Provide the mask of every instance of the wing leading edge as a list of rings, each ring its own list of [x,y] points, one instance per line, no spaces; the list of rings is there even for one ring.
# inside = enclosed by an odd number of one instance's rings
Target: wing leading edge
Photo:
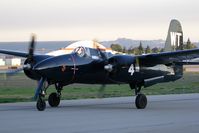
[[[156,54],[151,54],[136,56],[134,57],[139,59],[139,64],[142,66],[154,66],[160,64],[167,64],[181,62],[184,60],[187,60],[197,58],[199,57],[199,49],[193,49],[189,50],[182,50],[171,52],[164,52]]]
[[[8,50],[0,49],[0,53],[3,54],[12,55],[22,57],[27,57],[28,55],[28,53],[17,51],[12,51]]]

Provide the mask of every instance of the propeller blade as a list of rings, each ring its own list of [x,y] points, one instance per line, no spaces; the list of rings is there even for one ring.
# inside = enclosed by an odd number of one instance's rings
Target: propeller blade
[[[101,56],[104,61],[107,61],[107,57],[105,53],[104,54],[100,48],[98,48],[99,51]]]
[[[39,82],[38,81],[38,86],[35,91],[34,100],[36,100],[38,98],[39,94],[41,91],[44,84],[45,80],[42,76]]]
[[[33,57],[35,48],[35,35],[33,34],[31,38],[31,41],[29,47],[29,52],[28,59],[30,63],[33,61]]]
[[[104,96],[105,89],[106,85],[104,84],[102,84],[98,91],[98,93],[97,97],[99,98],[103,98]]]
[[[29,69],[32,67],[28,64],[24,65],[16,69],[6,70],[8,71],[2,72],[0,73],[5,74],[7,75],[5,76],[12,76],[24,70],[25,69]]]

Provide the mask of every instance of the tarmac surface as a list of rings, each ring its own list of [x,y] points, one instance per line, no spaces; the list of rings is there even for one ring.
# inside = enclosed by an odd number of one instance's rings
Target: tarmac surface
[[[48,106],[45,111],[39,112],[35,107],[35,102],[22,103],[18,103],[0,104],[0,133],[139,133],[169,133],[199,133],[199,94],[183,94],[181,95],[168,95],[152,96],[148,96],[148,105],[146,109],[140,110],[136,109],[134,102],[135,97],[108,98],[102,99],[73,100],[67,100],[61,101],[61,105],[57,108],[52,108]]]

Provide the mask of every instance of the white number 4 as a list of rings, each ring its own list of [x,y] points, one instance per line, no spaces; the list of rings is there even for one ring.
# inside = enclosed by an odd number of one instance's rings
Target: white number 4
[[[129,68],[128,72],[131,73],[132,76],[134,73],[134,65],[132,63],[131,66]]]

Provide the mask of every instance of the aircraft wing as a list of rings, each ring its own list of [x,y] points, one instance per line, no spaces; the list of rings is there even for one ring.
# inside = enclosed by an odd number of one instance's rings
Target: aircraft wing
[[[165,52],[154,54],[156,53],[152,54],[143,55],[135,56],[135,57],[141,66],[148,66],[146,67],[154,66],[158,64],[163,64],[178,63],[182,63],[183,60],[187,60],[197,58],[199,57],[199,49],[192,49],[190,50],[182,50],[171,52]]]
[[[28,53],[17,51],[12,51],[1,49],[0,50],[0,54],[4,54],[17,56],[22,57],[27,57],[28,55]]]

